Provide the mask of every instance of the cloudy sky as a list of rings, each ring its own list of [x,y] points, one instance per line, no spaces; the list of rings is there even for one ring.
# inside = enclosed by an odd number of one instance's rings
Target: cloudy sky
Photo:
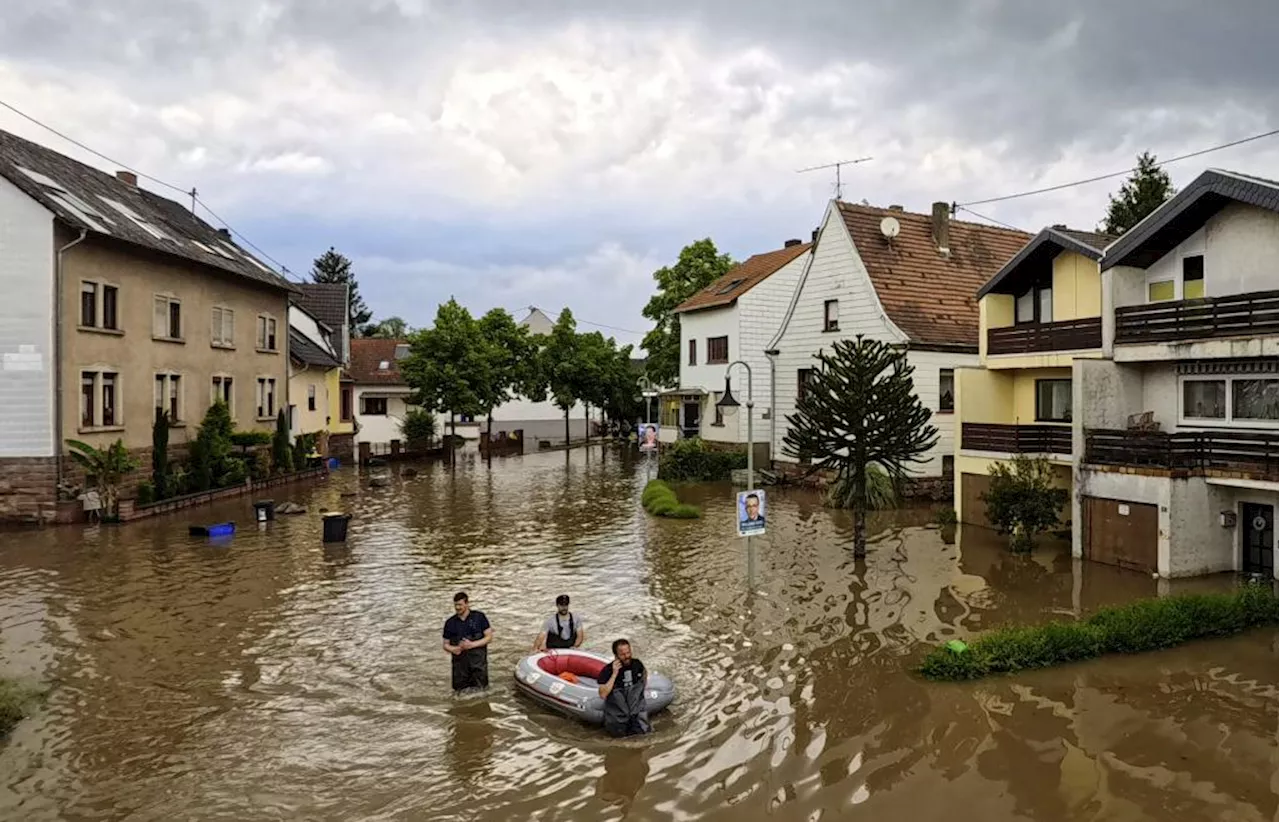
[[[438,303],[453,295],[473,309],[570,306],[580,319],[642,332],[652,270],[672,260],[687,242],[707,236],[738,259],[809,235],[833,191],[830,173],[796,174],[799,168],[869,155],[875,159],[845,171],[845,199],[926,211],[933,200],[968,202],[1123,169],[1145,148],[1167,158],[1269,130],[1278,124],[1276,0],[1123,0],[1035,3],[1012,0],[720,0],[435,2],[431,0],[5,0],[0,26],[0,99],[142,171],[199,193],[230,224],[296,273],[331,244],[355,259],[362,292],[375,312],[427,325]],[[977,208],[984,215],[1032,230],[1057,221],[1092,228],[1118,180]],[[1210,165],[1277,177],[1277,141],[1272,138],[1170,166],[1178,185]],[[110,170],[110,166],[1,108],[0,126]]]

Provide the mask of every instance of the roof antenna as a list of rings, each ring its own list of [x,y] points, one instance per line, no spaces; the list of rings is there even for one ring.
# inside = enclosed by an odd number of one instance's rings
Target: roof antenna
[[[869,156],[852,160],[842,161],[797,170],[797,173],[803,173],[835,167],[835,200],[842,200],[842,190],[841,167],[845,165],[851,165],[860,163],[874,159]]]
[[[194,216],[196,213],[197,193],[198,194],[197,190],[194,186],[190,192],[191,202],[191,212]]]

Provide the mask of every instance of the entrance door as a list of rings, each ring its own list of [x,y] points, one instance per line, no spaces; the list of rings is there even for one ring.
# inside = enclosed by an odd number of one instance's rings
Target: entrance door
[[[1269,579],[1274,577],[1274,506],[1244,502],[1242,506],[1242,547],[1243,555],[1242,570],[1246,573],[1255,573],[1263,575]]]
[[[695,437],[699,435],[700,412],[700,404],[697,402],[690,402],[686,401],[683,405],[683,420],[682,429],[685,437]]]
[[[1158,569],[1158,510],[1155,505],[1086,496],[1082,498],[1083,528],[1083,550],[1085,558],[1098,562],[1151,573]]]

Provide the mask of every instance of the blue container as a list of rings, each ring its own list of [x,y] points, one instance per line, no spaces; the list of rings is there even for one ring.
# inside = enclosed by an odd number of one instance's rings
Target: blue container
[[[208,525],[195,525],[189,526],[189,534],[193,536],[205,536],[210,537],[229,536],[235,533],[235,522],[224,522]]]
[[[332,470],[338,469],[341,463],[339,459],[335,457],[328,458],[327,464],[329,469]]]

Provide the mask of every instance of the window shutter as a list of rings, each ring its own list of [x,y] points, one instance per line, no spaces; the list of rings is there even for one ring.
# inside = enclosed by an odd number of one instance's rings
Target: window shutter
[[[222,331],[223,335],[223,342],[229,345],[234,344],[234,311],[229,309],[224,309],[222,317],[223,325]]]
[[[159,337],[168,337],[168,300],[162,297],[154,297],[153,326],[153,335]]]

